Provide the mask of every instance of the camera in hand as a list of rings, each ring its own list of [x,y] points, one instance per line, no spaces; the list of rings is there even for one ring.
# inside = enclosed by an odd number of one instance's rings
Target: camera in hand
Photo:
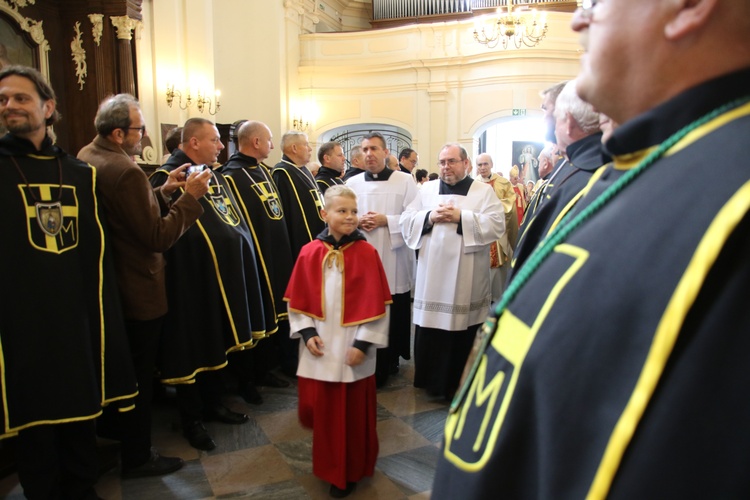
[[[186,179],[190,177],[190,175],[194,174],[195,173],[199,173],[208,168],[206,164],[202,164],[198,165],[192,165],[187,168],[186,175]]]

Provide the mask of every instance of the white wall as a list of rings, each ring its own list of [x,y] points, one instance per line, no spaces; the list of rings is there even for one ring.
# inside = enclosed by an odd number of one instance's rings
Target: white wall
[[[454,22],[420,25],[364,32],[301,35],[300,94],[313,96],[318,109],[312,139],[332,128],[365,122],[379,122],[398,126],[410,131],[414,139],[414,148],[420,153],[420,165],[433,170],[441,146],[447,142],[459,142],[469,151],[474,151],[474,140],[489,124],[512,118],[514,109],[524,110],[527,117],[541,117],[539,93],[554,83],[574,77],[579,68],[577,35],[569,30],[570,14],[553,13],[548,16],[550,27],[548,36],[536,49],[489,50],[472,40],[472,22]]]
[[[144,30],[137,47],[139,62],[139,88],[149,129],[156,132],[158,123],[182,123],[190,116],[203,116],[193,106],[186,111],[167,107],[164,97],[167,78],[181,78],[210,90],[221,89],[221,111],[212,120],[228,124],[240,119],[257,119],[267,123],[277,139],[292,126],[292,116],[302,113],[314,122],[308,134],[315,145],[319,136],[332,128],[361,123],[384,123],[410,130],[422,165],[432,170],[441,144],[456,140],[472,152],[473,138],[490,124],[511,117],[514,109],[525,109],[528,117],[541,116],[539,92],[555,82],[574,77],[578,70],[578,36],[569,29],[570,14],[549,13],[549,35],[536,49],[488,49],[473,41],[471,21],[415,25],[397,28],[343,33],[300,34],[310,30],[311,17],[296,2],[279,0],[143,0]],[[277,161],[281,153],[276,149],[268,161]]]

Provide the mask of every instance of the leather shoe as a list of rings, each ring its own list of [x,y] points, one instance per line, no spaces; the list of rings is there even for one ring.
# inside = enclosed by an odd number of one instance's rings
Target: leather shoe
[[[248,383],[239,391],[240,396],[244,399],[247,403],[255,405],[259,405],[263,403],[263,399],[261,395],[258,391],[254,384]]]
[[[250,418],[245,414],[235,412],[221,405],[220,405],[204,413],[204,421],[217,421],[229,424],[233,424],[237,425],[246,423]]]
[[[264,377],[257,385],[276,388],[286,388],[290,386],[290,382],[286,380],[280,378],[269,372]]]
[[[187,439],[192,447],[201,450],[210,451],[216,448],[216,444],[208,433],[205,427],[201,421],[194,421],[183,429],[183,434]]]
[[[353,492],[356,487],[357,482],[347,482],[347,485],[345,489],[340,489],[332,483],[329,492],[330,496],[334,498],[342,498],[346,497]]]
[[[168,457],[160,456],[157,450],[152,446],[150,458],[142,465],[127,469],[123,469],[121,475],[123,479],[128,479],[153,476],[158,476],[174,472],[182,468],[184,464],[183,459],[176,457]]]

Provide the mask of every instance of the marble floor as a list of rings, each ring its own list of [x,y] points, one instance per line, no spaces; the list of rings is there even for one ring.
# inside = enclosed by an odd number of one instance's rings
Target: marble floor
[[[154,444],[163,455],[183,457],[187,465],[179,471],[164,477],[120,480],[119,466],[102,476],[97,486],[98,495],[109,500],[225,499],[232,498],[277,499],[327,499],[329,485],[312,475],[311,453],[312,433],[299,425],[296,412],[297,403],[296,386],[293,380],[292,385],[285,389],[259,388],[265,402],[259,406],[248,405],[239,396],[228,396],[224,403],[233,410],[247,413],[251,418],[246,424],[235,426],[214,422],[206,424],[218,447],[209,453],[192,449],[176,426],[179,419],[173,398],[168,397],[155,405],[154,426]],[[448,408],[446,401],[427,396],[423,390],[413,388],[413,362],[402,362],[400,373],[391,377],[387,385],[378,391],[378,431],[380,450],[374,477],[362,480],[349,498],[362,500],[375,499],[428,499]],[[16,475],[11,475],[0,481],[0,498],[23,499]]]

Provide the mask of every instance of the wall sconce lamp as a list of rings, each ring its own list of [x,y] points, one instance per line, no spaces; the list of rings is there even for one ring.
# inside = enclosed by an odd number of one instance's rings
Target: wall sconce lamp
[[[303,116],[298,116],[300,117],[295,117],[292,122],[294,131],[295,130],[304,132],[305,131],[309,128],[309,121],[306,120],[301,117]]]
[[[213,100],[207,96],[204,92],[199,91],[197,97],[196,102],[198,111],[202,113],[206,110],[209,114],[214,115],[220,110],[220,104],[219,99],[220,95],[220,91],[216,90],[215,97]],[[183,110],[185,110],[193,104],[193,99],[188,90],[184,103],[181,91],[176,90],[174,84],[167,84],[166,99],[168,106],[171,108],[176,95],[178,99],[178,107]]]
[[[215,98],[213,102],[210,98],[200,92],[199,93],[196,101],[199,112],[203,113],[205,107],[209,114],[214,115],[220,110],[220,104],[219,99],[220,95],[220,91],[216,89],[215,94]],[[211,109],[212,104],[214,106],[214,110],[212,112]]]
[[[175,96],[175,94],[178,98],[178,108],[185,110],[192,104],[192,99],[189,93],[187,94],[184,107],[182,101],[182,94],[179,90],[175,90],[174,84],[167,84],[166,99],[168,106],[171,107]]]

